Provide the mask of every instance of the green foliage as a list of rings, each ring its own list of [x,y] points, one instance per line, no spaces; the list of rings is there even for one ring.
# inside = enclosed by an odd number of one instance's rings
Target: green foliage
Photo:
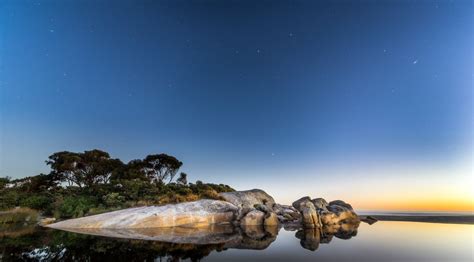
[[[52,154],[46,163],[52,167],[50,173],[13,180],[9,178],[0,178],[0,210],[7,210],[19,206],[26,207],[41,211],[47,215],[53,214],[58,218],[73,218],[128,207],[144,205],[157,205],[193,201],[204,198],[213,199],[219,199],[219,192],[235,191],[230,187],[222,184],[209,184],[198,181],[194,184],[188,182],[188,174],[181,172],[174,183],[173,180],[182,164],[179,160],[172,156],[164,154],[149,155],[142,160],[133,160],[124,165],[119,159],[112,159],[108,153],[100,150],[92,150],[79,153],[65,151]]]
[[[114,192],[108,194],[103,197],[103,201],[106,206],[110,207],[114,207],[123,205],[125,201],[125,197],[120,195],[119,193]]]
[[[169,179],[170,183],[183,163],[174,157],[166,154],[159,154],[157,155],[148,155],[143,161],[143,170],[148,178],[152,181],[158,183],[164,183],[165,179]]]
[[[73,197],[69,196],[69,197],[64,198],[63,202],[59,206],[57,215],[61,218],[72,218],[84,216],[90,209],[97,206],[97,202],[94,198],[85,196],[77,196]]]
[[[5,210],[18,206],[20,197],[20,193],[15,190],[2,190],[2,192],[0,194],[0,210]]]
[[[188,181],[187,180],[187,174],[183,172],[181,172],[177,180],[175,181],[179,184],[183,185],[187,185]]]
[[[12,179],[9,177],[0,177],[0,190],[4,189],[10,181]]]
[[[20,200],[19,205],[23,207],[26,207],[38,210],[47,210],[52,202],[52,199],[49,197],[41,195],[31,195]]]

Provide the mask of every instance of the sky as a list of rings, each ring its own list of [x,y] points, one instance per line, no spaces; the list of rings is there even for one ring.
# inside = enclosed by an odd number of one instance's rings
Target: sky
[[[472,211],[474,206],[472,166],[473,158],[473,1],[121,1],[40,1],[2,0],[0,4],[0,175],[17,178],[49,172],[44,160],[54,152],[66,150],[78,152],[98,148],[125,162],[161,152],[173,155],[185,163],[182,168],[191,180],[228,184],[239,190],[261,188],[283,203],[289,203],[305,195],[345,200],[361,210]]]

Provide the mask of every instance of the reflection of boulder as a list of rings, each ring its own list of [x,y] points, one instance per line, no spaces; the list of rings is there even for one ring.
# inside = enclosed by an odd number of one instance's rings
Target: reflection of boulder
[[[327,244],[331,242],[334,236],[335,235],[329,234],[322,234],[320,239],[320,243],[323,244]]]
[[[264,238],[267,234],[263,226],[259,225],[245,225],[247,226],[242,226],[241,229],[244,236],[244,237],[256,240]]]
[[[295,237],[296,237],[301,240],[300,243],[303,248],[313,251],[317,250],[319,246],[321,236],[320,229],[316,228],[310,228],[312,229],[308,229],[300,230],[296,232]]]
[[[180,227],[154,228],[130,228],[126,229],[102,228],[97,228],[67,229],[67,231],[84,234],[103,236],[118,238],[145,240],[159,241],[177,243],[202,244],[211,244],[228,242],[239,237],[239,232],[232,225],[228,224],[226,225],[211,225],[207,227],[194,228],[190,227]]]
[[[353,223],[347,223],[341,224],[341,225],[339,229],[335,234],[336,237],[342,239],[349,239],[357,235],[357,232],[360,222],[357,222]]]
[[[325,225],[322,229],[316,228],[304,228],[298,231],[295,235],[300,241],[302,247],[306,249],[314,251],[318,248],[320,243],[326,244],[331,242],[331,241],[334,236],[341,239],[349,239],[357,235],[357,230],[360,223],[342,223],[344,224],[329,225]]]
[[[348,223],[332,224],[324,225],[323,228],[323,233],[328,234],[336,235],[338,238],[347,239],[357,234],[357,230],[360,223],[361,222],[356,222],[352,223]]]
[[[245,249],[260,250],[266,249],[270,244],[276,240],[279,231],[279,227],[275,226],[269,226],[265,227],[261,226],[246,226],[242,228],[241,237],[238,239],[236,238],[231,241],[226,243],[224,247],[225,248]]]

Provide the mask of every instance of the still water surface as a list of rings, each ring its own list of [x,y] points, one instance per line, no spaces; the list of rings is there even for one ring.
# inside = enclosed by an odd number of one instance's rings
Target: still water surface
[[[441,224],[405,222],[384,222],[380,221],[372,225],[361,224],[355,237],[348,240],[333,238],[329,244],[321,244],[316,251],[311,251],[301,248],[299,240],[294,237],[294,232],[281,230],[276,241],[263,251],[241,250],[230,250],[219,253],[212,253],[206,261],[251,261],[255,259],[266,261],[414,261],[473,261],[473,249],[474,225]]]
[[[202,245],[179,243],[169,243],[121,238],[121,239],[37,228],[24,228],[4,230],[0,236],[0,243],[1,261],[16,261],[20,260],[33,261],[41,260],[46,261],[103,261],[107,260],[124,261],[178,261],[182,260],[223,261],[431,261],[473,261],[473,248],[474,226],[470,225],[401,222],[384,222],[380,221],[372,225],[361,223],[357,230],[349,235],[341,235],[329,236],[308,240],[308,232],[288,231],[282,228],[276,237],[266,237],[257,241],[249,240],[243,245],[235,246],[217,243]]]

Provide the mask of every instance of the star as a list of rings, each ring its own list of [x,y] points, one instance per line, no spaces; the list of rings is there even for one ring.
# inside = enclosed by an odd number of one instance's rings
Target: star
[[[289,37],[293,37],[293,33],[290,32],[289,35]]]
[[[418,63],[418,59],[417,59],[413,61],[413,63],[414,65]]]
[[[257,49],[256,52],[259,53],[260,53],[260,49]]]

